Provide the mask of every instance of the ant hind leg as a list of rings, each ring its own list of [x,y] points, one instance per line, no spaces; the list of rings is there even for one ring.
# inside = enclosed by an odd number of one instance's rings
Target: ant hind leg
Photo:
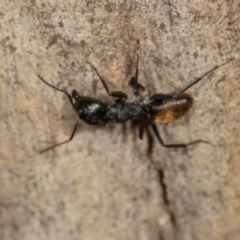
[[[180,95],[190,88],[194,85],[200,81],[206,76],[215,70],[225,65],[231,61],[235,59],[233,58],[230,59],[223,63],[214,67],[210,70],[202,75],[202,76],[198,78],[194,81],[188,85],[177,94],[174,95],[174,98]]]
[[[206,143],[211,144],[210,142],[202,140],[197,140],[192,142],[179,144],[165,144],[161,137],[154,121],[151,124],[153,131],[160,144],[164,147],[169,148],[184,148],[194,144],[200,143],[203,142],[201,143]]]

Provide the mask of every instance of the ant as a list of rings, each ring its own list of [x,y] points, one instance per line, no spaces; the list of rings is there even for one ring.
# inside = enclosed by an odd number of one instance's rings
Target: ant
[[[101,125],[105,126],[116,123],[122,123],[132,119],[137,119],[139,127],[139,138],[142,139],[144,130],[144,114],[148,116],[153,131],[157,139],[162,146],[167,148],[186,147],[201,142],[210,143],[202,140],[196,140],[188,143],[172,144],[165,144],[161,137],[157,128],[156,123],[164,124],[173,122],[186,115],[193,103],[193,98],[184,92],[200,81],[206,76],[218,68],[233,60],[233,58],[220,65],[216,66],[188,85],[176,94],[160,94],[158,93],[140,100],[139,94],[138,71],[138,62],[139,56],[137,55],[136,69],[134,78],[132,77],[134,93],[135,97],[133,102],[129,103],[126,102],[128,96],[123,91],[109,91],[108,87],[105,81],[101,76],[96,68],[89,62],[86,62],[93,68],[100,80],[108,95],[116,99],[113,104],[107,105],[95,98],[87,96],[82,96],[75,90],[73,90],[71,95],[66,91],[50,84],[39,75],[38,74],[39,79],[52,88],[65,94],[68,98],[73,108],[78,115],[80,119],[91,125]],[[78,120],[75,125],[69,140],[56,144],[41,151],[41,153],[71,141],[74,136],[78,126]]]

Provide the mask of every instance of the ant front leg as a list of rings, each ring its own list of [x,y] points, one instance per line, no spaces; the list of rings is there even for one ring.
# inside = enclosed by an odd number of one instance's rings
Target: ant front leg
[[[169,148],[184,148],[186,147],[194,144],[203,142],[204,143],[210,143],[207,141],[201,140],[197,140],[189,143],[175,144],[165,144],[162,139],[156,126],[154,120],[151,124],[153,131],[160,144],[164,147]]]
[[[86,62],[90,64],[90,65],[94,70],[98,76],[102,83],[105,89],[109,96],[115,97],[119,99],[120,100],[121,100],[125,101],[128,97],[124,92],[120,91],[118,91],[110,92],[107,85],[105,81],[101,76],[95,67],[89,62]]]
[[[77,129],[78,123],[77,121],[76,123],[73,130],[71,135],[69,139],[69,140],[56,144],[43,150],[39,152],[40,154],[44,152],[54,148],[63,144],[70,142],[73,138]]]

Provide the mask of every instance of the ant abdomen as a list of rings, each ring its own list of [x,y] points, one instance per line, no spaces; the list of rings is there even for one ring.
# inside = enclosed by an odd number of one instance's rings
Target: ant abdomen
[[[151,111],[153,115],[154,113],[154,121],[161,124],[166,124],[174,122],[186,115],[187,112],[189,111],[193,104],[193,98],[187,94],[183,94],[175,98],[162,99],[162,101],[158,101],[157,99],[153,102],[151,104]]]

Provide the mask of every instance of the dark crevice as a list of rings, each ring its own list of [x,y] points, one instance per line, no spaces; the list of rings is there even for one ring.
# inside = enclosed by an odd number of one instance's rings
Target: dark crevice
[[[170,216],[171,220],[171,221],[174,227],[176,224],[175,217],[175,213],[174,215],[173,211],[169,211]]]
[[[165,207],[170,217],[173,228],[173,231],[177,230],[176,229],[176,218],[174,213],[172,209],[171,208],[171,203],[169,199],[168,193],[168,189],[166,184],[165,181],[165,177],[164,170],[161,168],[159,169],[158,170],[159,184],[162,190],[162,195],[163,201],[165,205]],[[163,240],[164,238],[163,239],[162,229],[159,234],[159,240]]]
[[[162,232],[159,232],[159,240],[164,240],[164,238]]]
[[[164,176],[165,178],[164,173],[165,172],[161,169],[159,169],[158,172],[159,178],[159,182],[162,189],[162,194],[165,205],[168,206],[169,204],[168,194],[167,191],[167,187],[164,181]]]

